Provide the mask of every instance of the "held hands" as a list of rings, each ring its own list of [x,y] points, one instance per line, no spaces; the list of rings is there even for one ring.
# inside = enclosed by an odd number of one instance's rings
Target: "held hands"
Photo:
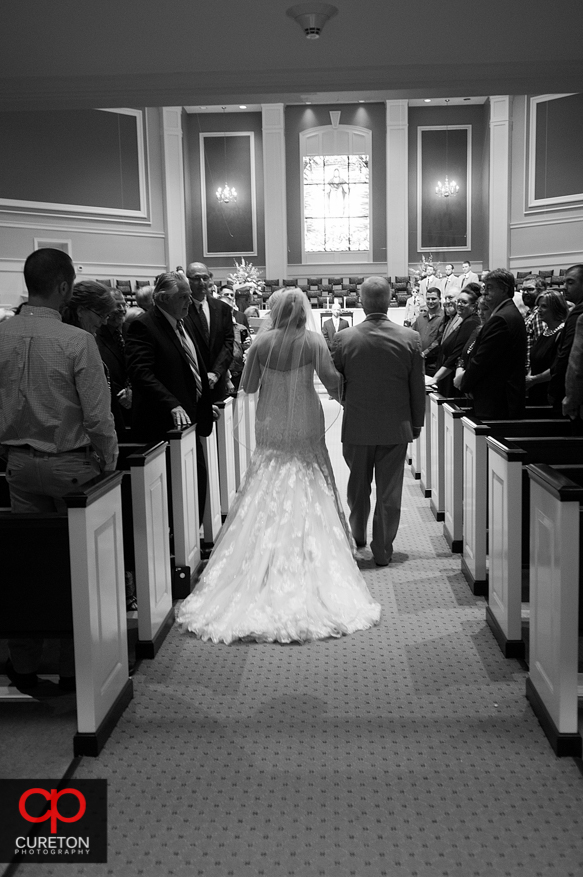
[[[190,418],[186,412],[181,406],[177,406],[171,410],[172,417],[176,428],[183,428],[191,425],[191,422]]]

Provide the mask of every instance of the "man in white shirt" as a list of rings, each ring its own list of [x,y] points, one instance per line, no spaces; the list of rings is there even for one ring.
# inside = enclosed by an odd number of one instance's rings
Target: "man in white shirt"
[[[458,277],[454,273],[454,268],[453,264],[449,263],[445,267],[445,276],[441,282],[441,288],[444,298],[446,294],[456,293],[460,291],[460,286]]]
[[[462,274],[458,277],[459,285],[460,289],[463,289],[467,284],[472,282],[479,283],[479,278],[477,274],[471,270],[471,263],[467,260],[462,263]]]
[[[349,322],[340,317],[341,311],[340,303],[336,302],[331,306],[332,318],[325,321],[322,327],[322,334],[327,344],[329,349],[331,349],[336,333],[344,329],[349,328]]]

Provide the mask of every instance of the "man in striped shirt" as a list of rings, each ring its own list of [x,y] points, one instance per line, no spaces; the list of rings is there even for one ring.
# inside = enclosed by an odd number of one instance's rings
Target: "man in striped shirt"
[[[76,274],[70,257],[62,251],[44,247],[32,253],[25,262],[24,273],[29,298],[16,317],[0,324],[0,451],[7,461],[6,474],[13,513],[66,512],[66,506],[62,498],[103,471],[115,470],[118,449],[110,403],[110,394],[97,344],[91,334],[61,321],[60,309],[71,294]],[[33,687],[38,681],[36,675],[42,652],[42,638],[9,641],[10,658],[6,671],[19,687]],[[62,640],[60,668],[62,687],[68,687],[74,673],[71,641]]]

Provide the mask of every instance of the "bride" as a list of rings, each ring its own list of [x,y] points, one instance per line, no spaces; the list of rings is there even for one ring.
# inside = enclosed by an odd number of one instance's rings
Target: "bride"
[[[259,392],[256,415],[256,446],[243,484],[223,526],[209,562],[197,586],[176,612],[181,632],[190,631],[204,640],[228,643],[241,639],[263,642],[303,642],[339,636],[371,627],[379,621],[380,607],[371,597],[353,557],[354,545],[341,505],[324,439],[325,428],[323,411],[314,387],[315,371],[332,397],[340,398],[340,377],[334,367],[323,336],[307,327],[312,317],[305,294],[299,290],[282,292],[269,315],[267,325],[250,347],[240,387],[245,393]]]

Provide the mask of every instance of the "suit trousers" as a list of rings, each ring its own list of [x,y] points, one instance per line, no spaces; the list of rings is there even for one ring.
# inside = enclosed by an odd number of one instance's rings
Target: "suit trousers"
[[[381,445],[360,445],[343,443],[343,456],[350,470],[348,483],[347,496],[350,512],[349,521],[352,532],[357,543],[361,545],[366,543],[367,526],[370,510],[370,498],[372,481],[374,473],[376,488],[376,503],[373,518],[371,549],[376,562],[383,565],[390,561],[393,551],[393,543],[400,521],[402,488],[407,444]]]

